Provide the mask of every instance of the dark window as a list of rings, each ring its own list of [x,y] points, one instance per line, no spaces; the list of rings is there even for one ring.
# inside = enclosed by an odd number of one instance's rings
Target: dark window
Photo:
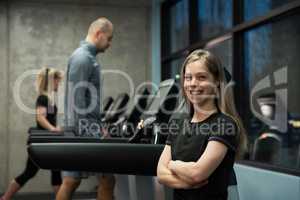
[[[244,0],[244,20],[250,20],[256,17],[264,15],[269,11],[275,8],[282,6],[296,0]]]
[[[220,58],[223,65],[233,75],[236,105],[248,132],[250,146],[248,154],[244,158],[255,162],[248,162],[260,167],[269,166],[282,172],[286,169],[300,169],[300,108],[299,104],[300,98],[299,85],[300,63],[299,59],[300,45],[300,2],[295,0],[216,0],[212,1],[204,0],[167,0],[163,2],[162,16],[167,16],[162,19],[162,44],[168,43],[162,46],[162,79],[173,78],[179,73],[184,60],[189,53],[195,49],[202,48],[209,50]],[[256,164],[263,163],[263,165]]]
[[[232,75],[232,39],[228,39],[224,41],[217,44],[213,46],[205,48],[208,50],[218,57],[222,63],[222,64]]]
[[[170,8],[170,41],[171,53],[175,52],[184,48],[188,46],[189,44],[189,25],[188,6],[188,2],[187,0],[183,0],[178,2]]]
[[[204,39],[212,38],[213,37],[221,34],[232,27],[232,0],[216,0],[212,1],[202,0],[198,0],[198,21],[199,39],[203,40]]]
[[[247,126],[250,143],[250,159],[261,162],[271,164],[292,168],[300,168],[300,161],[298,157],[299,150],[300,136],[299,122],[300,118],[300,109],[299,105],[300,95],[299,91],[300,79],[298,78],[300,73],[299,61],[300,43],[300,27],[299,22],[300,18],[300,14],[287,16],[277,21],[269,23],[246,32],[244,35],[244,80],[248,90],[244,91],[245,97],[249,98],[250,102],[248,116],[244,119],[250,119]]]
[[[170,78],[174,78],[177,76],[175,75],[180,75],[181,70],[183,63],[185,59],[186,58],[178,58],[180,59],[173,60],[171,63],[171,64]]]

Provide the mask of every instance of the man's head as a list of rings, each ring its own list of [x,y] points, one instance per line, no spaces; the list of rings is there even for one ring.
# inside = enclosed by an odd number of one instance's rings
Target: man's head
[[[89,28],[88,33],[86,40],[89,42],[93,43],[96,47],[98,51],[99,52],[103,52],[108,48],[111,46],[111,42],[113,37],[113,24],[107,19],[102,17],[98,19],[91,24]]]

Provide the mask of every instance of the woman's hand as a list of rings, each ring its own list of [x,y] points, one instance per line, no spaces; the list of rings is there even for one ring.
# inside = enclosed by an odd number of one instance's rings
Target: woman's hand
[[[200,182],[196,183],[192,182],[188,179],[184,178],[186,177],[179,176],[179,178],[180,178],[186,182],[187,184],[181,188],[184,189],[195,189],[200,188],[207,184],[208,184],[208,180],[204,180]],[[178,175],[174,173],[175,169],[175,168],[183,166],[187,164],[189,164],[182,161],[178,160],[175,161],[171,160],[168,165],[168,169],[174,174],[177,176]]]
[[[63,130],[59,127],[53,127],[49,130],[52,132],[61,132]]]
[[[176,161],[171,160],[168,164],[168,168],[171,172],[175,174],[180,178],[191,185],[192,187],[189,188],[199,188],[208,183],[208,181],[207,179],[198,181],[195,180],[195,177],[191,176],[191,174],[185,175],[181,173],[180,172],[181,171],[183,170],[185,172],[190,171],[190,169],[194,168],[196,163],[194,162],[184,162],[180,160],[174,160]],[[179,173],[178,172],[179,170]]]
[[[205,180],[207,180],[210,176],[220,164],[224,158],[227,152],[227,146],[224,144],[220,142],[216,141],[209,141],[207,146],[204,152],[198,160],[197,162],[184,162],[179,160],[173,161],[171,160],[167,165],[170,171],[175,174],[179,177],[184,180],[188,183],[192,185],[195,185],[204,181]]]
[[[102,134],[101,139],[110,138],[110,135],[107,129],[108,128],[103,127],[102,129],[101,127],[101,132]]]
[[[184,161],[177,160],[173,161],[172,159],[168,164],[168,168],[174,173],[176,168],[177,168],[184,165],[185,163],[185,165],[189,163],[182,162]]]
[[[143,128],[144,126],[144,120],[143,119],[141,120],[140,121],[137,126],[137,127],[139,130]]]

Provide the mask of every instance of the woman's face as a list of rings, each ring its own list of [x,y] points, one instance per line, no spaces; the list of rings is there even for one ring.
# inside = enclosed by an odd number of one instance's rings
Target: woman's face
[[[59,87],[60,81],[60,79],[58,78],[54,78],[53,83],[53,89],[56,93],[57,92]]]
[[[203,61],[199,60],[188,64],[185,69],[184,80],[184,90],[187,97],[191,104],[193,104],[194,108],[203,106],[204,105],[209,102],[214,103],[214,99],[216,95],[216,89],[218,85],[213,76],[208,70]]]

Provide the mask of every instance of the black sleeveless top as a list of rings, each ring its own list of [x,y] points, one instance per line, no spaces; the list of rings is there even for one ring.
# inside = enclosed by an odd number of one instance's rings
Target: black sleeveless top
[[[237,126],[234,120],[230,117],[219,112],[213,114],[203,121],[196,123],[191,123],[191,118],[186,116],[173,119],[169,122],[177,124],[178,128],[168,132],[169,134],[166,144],[171,146],[171,152],[172,160],[179,160],[187,162],[196,162],[201,156],[205,150],[209,141],[217,141],[222,143],[228,147],[226,155],[221,163],[208,179],[208,184],[198,189],[174,189],[174,200],[227,200],[227,188],[229,183],[229,179],[232,174],[235,157],[236,148],[238,143],[237,138]]]
[[[47,109],[47,113],[46,118],[49,122],[51,125],[56,126],[57,117],[56,119],[57,112],[57,108],[55,104],[53,105],[50,103],[49,98],[45,95],[39,95],[36,101],[36,108],[42,106],[40,107],[45,107]],[[39,121],[36,121],[38,130],[39,129],[41,129],[46,130],[37,122]]]

